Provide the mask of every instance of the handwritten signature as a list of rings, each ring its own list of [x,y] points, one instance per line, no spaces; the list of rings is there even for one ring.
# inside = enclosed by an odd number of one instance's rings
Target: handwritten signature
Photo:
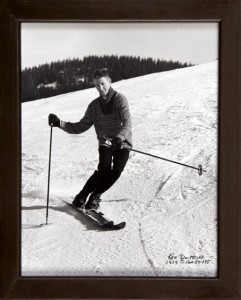
[[[204,255],[198,255],[200,256],[192,255],[188,256],[183,254],[182,253],[177,255],[174,253],[170,253],[168,256],[168,261],[167,259],[166,264],[202,264],[208,264],[212,261],[209,259],[209,260],[204,257]]]

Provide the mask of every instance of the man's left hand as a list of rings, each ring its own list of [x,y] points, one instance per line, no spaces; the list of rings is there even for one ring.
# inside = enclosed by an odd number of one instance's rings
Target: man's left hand
[[[122,148],[122,139],[118,137],[114,137],[116,138],[113,138],[111,142],[112,144],[111,148],[113,149],[111,150],[118,150]]]

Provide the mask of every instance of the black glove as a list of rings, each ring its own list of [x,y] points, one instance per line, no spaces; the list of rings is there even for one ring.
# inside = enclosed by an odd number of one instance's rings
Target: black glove
[[[49,114],[48,120],[49,124],[49,126],[58,127],[60,127],[60,120],[57,116],[53,114]]]
[[[116,138],[113,138],[111,142],[112,144],[111,148],[113,149],[111,150],[117,150],[121,149],[122,145],[122,139],[118,137],[114,137]]]

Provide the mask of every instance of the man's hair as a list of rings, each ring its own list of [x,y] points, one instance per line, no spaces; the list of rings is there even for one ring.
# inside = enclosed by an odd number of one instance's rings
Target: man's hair
[[[93,81],[94,79],[98,79],[104,77],[110,78],[110,76],[107,69],[105,68],[101,69],[99,69],[94,71],[92,75],[92,76]]]

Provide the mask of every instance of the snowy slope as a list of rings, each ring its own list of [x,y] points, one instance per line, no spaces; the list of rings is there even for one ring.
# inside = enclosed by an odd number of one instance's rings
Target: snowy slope
[[[150,153],[197,167],[200,163],[208,171],[200,177],[197,171],[133,152],[121,178],[111,189],[104,194],[101,209],[115,221],[127,221],[125,230],[115,231],[101,231],[64,202],[70,202],[96,168],[98,160],[97,141],[93,128],[81,135],[70,135],[56,128],[53,129],[53,137],[49,221],[49,225],[39,226],[45,222],[50,128],[47,123],[48,113],[55,113],[62,119],[68,121],[78,121],[83,115],[89,102],[98,96],[95,88],[22,104],[22,276],[202,276],[216,276],[217,268],[217,116],[217,61],[208,64],[135,78],[115,83],[112,87],[126,95],[129,100],[133,123],[133,137],[135,149]],[[172,260],[170,255],[177,257]]]

